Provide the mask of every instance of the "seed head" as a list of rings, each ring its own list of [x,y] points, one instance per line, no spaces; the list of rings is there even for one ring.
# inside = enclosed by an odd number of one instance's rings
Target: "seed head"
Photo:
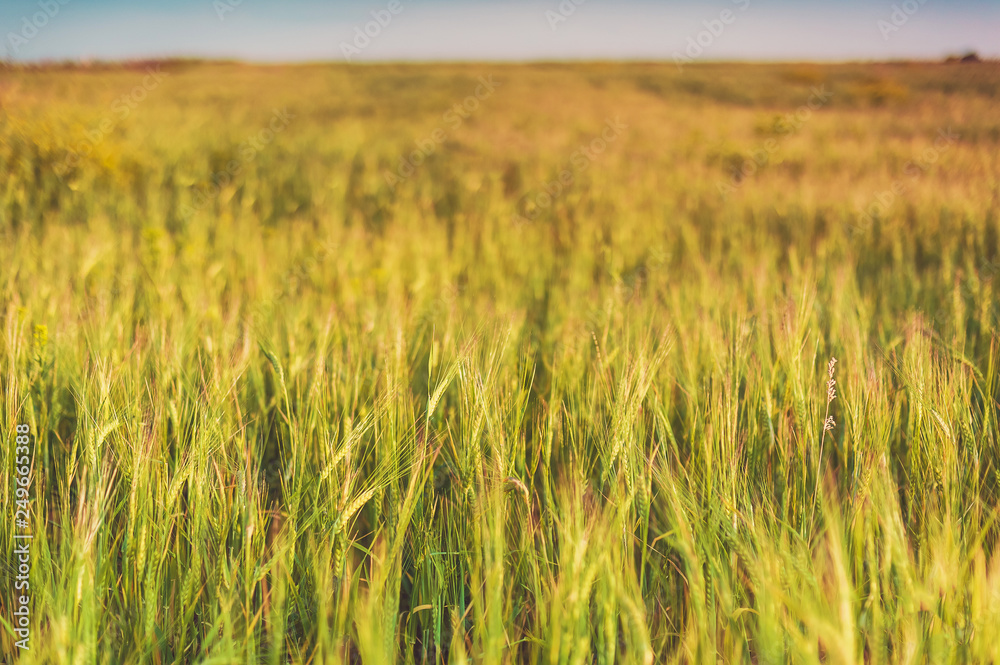
[[[517,491],[524,497],[526,502],[530,502],[528,489],[524,483],[518,479],[513,477],[506,477],[503,482],[505,492],[512,492]]]
[[[828,365],[828,381],[827,385],[828,391],[828,404],[836,398],[836,381],[834,378],[835,366],[837,362],[836,358],[831,358]]]

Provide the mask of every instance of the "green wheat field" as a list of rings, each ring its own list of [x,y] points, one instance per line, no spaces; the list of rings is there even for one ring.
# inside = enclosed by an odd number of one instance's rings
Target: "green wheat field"
[[[1000,663],[1000,112],[1000,63],[811,65],[537,64],[255,66],[223,62],[169,61],[103,65],[0,68],[0,541],[3,545],[0,638],[8,664],[212,663],[849,664]],[[17,610],[27,592],[30,638],[21,649]],[[30,588],[14,591],[26,542]],[[30,488],[18,495],[21,466],[30,466]]]

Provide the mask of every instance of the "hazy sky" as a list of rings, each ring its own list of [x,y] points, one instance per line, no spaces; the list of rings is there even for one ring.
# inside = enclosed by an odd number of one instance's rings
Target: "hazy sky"
[[[173,0],[0,0],[1,56],[18,60],[97,58],[109,59],[176,55],[232,57],[256,61],[303,60],[427,60],[638,59],[750,60],[937,58],[974,49],[989,57],[1000,57],[1000,0],[729,0],[658,2],[631,0],[437,0]],[[358,37],[367,28],[370,36]]]

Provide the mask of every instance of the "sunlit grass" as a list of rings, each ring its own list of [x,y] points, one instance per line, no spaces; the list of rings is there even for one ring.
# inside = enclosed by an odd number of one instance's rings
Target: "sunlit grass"
[[[67,156],[146,75],[144,66],[80,70],[0,70],[0,343],[2,515],[12,515],[14,425],[29,423],[33,441],[32,648],[19,662],[588,663],[944,663],[1000,661],[1000,561],[997,548],[1000,366],[995,277],[1000,266],[1000,70],[994,65],[804,66],[474,65],[268,68],[206,63],[164,63],[165,80],[67,169]],[[456,128],[444,116],[490,74],[500,83]],[[448,136],[398,184],[385,178],[439,127]],[[810,100],[819,85],[830,97],[798,123],[784,120]],[[600,151],[593,143],[616,118],[626,128]],[[265,141],[275,110],[295,116]],[[15,526],[4,518],[0,538],[12,552]],[[0,619],[11,621],[11,594],[0,593]],[[828,399],[829,361],[835,357],[836,399]]]

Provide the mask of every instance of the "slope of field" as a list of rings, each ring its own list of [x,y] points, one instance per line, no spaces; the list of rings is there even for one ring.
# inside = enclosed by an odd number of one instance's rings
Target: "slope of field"
[[[499,65],[259,67],[224,63],[170,62],[82,68],[0,69],[0,427],[0,539],[10,580],[17,573],[16,535],[30,532],[30,650],[18,653],[20,663],[889,663],[1000,662],[1000,483],[1000,300],[1000,65]],[[30,430],[30,523],[18,523],[16,431]],[[0,593],[3,650],[14,652],[14,582]]]

